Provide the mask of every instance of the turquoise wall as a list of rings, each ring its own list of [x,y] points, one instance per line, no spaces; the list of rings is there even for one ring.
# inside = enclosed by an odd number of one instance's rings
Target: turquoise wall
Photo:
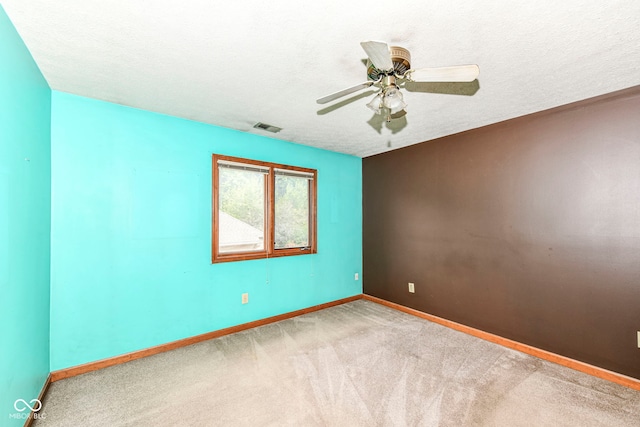
[[[49,306],[50,234],[50,126],[51,92],[30,54],[3,10],[0,6],[0,303],[0,426],[21,426],[25,420],[10,416],[18,413],[13,406],[16,399],[36,399],[49,373]]]
[[[57,370],[362,293],[361,281],[354,281],[354,273],[362,273],[362,212],[361,159],[353,157],[54,91],[52,122],[52,201],[51,370]],[[318,254],[211,265],[211,153],[223,154],[318,169]],[[241,305],[241,293],[249,292],[249,304]]]

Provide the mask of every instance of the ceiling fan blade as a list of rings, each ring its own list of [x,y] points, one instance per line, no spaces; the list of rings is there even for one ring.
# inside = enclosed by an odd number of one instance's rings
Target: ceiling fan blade
[[[466,65],[446,67],[430,68],[424,68],[412,70],[409,70],[405,76],[409,81],[418,82],[471,82],[475,80],[479,74],[479,67],[474,64],[472,65]]]
[[[383,42],[373,41],[360,42],[360,44],[373,64],[379,71],[390,71],[394,68],[389,48],[387,44]]]
[[[375,81],[367,81],[369,82],[362,83],[352,87],[348,88],[320,98],[315,101],[319,104],[324,104],[326,103],[347,95],[369,87],[376,83]]]

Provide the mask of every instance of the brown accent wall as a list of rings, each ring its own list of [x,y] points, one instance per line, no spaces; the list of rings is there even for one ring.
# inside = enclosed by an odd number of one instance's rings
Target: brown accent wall
[[[640,328],[640,86],[639,87],[363,159],[364,293],[639,379],[640,357],[636,333]],[[415,295],[408,292],[407,282],[415,282]]]

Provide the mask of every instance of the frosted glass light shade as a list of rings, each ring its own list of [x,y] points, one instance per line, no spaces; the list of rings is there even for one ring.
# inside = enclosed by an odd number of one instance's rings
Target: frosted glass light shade
[[[395,87],[390,87],[384,92],[383,101],[383,106],[389,109],[391,114],[394,114],[404,109],[407,105],[403,100],[401,92]]]
[[[378,93],[366,106],[376,113],[377,114],[381,114],[382,100],[382,94]]]

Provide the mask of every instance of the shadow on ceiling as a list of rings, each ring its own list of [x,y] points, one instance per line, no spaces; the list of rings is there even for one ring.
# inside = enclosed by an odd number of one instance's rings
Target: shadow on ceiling
[[[406,116],[408,114],[403,110],[398,113],[391,116],[391,121],[387,123],[386,117],[378,114],[374,114],[371,119],[367,123],[379,134],[381,134],[383,126],[390,130],[392,134],[396,134],[405,128],[408,124]]]
[[[428,83],[406,82],[402,85],[402,89],[413,92],[455,95],[472,96],[476,94],[480,87],[478,79],[471,82],[440,82]],[[377,90],[368,90],[357,95],[326,107],[317,111],[317,115],[324,115],[334,111],[351,103],[370,96],[376,93]]]
[[[317,115],[324,115],[334,111],[351,103],[361,99],[372,95],[378,91],[368,90],[360,94],[331,105],[317,111]]]
[[[471,82],[440,82],[428,83],[406,82],[402,85],[402,89],[413,92],[454,95],[473,96],[481,88],[477,79]],[[399,113],[391,116],[392,120],[388,123],[385,116],[376,114],[367,122],[378,134],[382,134],[382,128],[385,127],[395,134],[403,130],[408,124],[406,114],[404,110]],[[368,90],[357,95],[326,107],[317,111],[317,115],[325,115],[354,102],[373,95],[378,91],[376,90]]]

